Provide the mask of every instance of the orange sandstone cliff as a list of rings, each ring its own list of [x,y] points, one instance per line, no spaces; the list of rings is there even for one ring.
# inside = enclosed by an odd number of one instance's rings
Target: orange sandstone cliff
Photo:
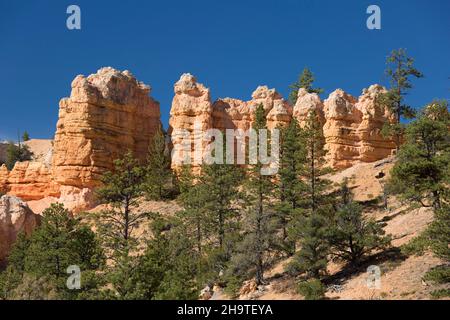
[[[269,129],[288,124],[294,116],[302,127],[310,112],[314,110],[321,125],[325,139],[327,152],[327,159],[330,166],[334,168],[346,168],[360,162],[373,162],[389,156],[395,148],[395,144],[388,138],[382,136],[381,131],[384,124],[393,120],[392,114],[377,102],[377,97],[386,90],[381,85],[373,85],[363,91],[362,95],[358,98],[353,97],[340,89],[334,90],[324,102],[316,93],[309,93],[303,88],[299,90],[297,102],[292,108],[275,89],[270,89],[266,86],[260,86],[253,92],[251,101],[243,101],[238,99],[226,98],[211,102],[209,89],[197,82],[196,77],[185,73],[175,85],[175,93],[170,114],[169,130],[174,150],[173,157],[176,161],[172,166],[176,169],[183,157],[189,157],[185,151],[194,150],[195,144],[206,145],[202,133],[207,129],[240,129],[245,131],[251,128],[255,108],[261,103],[266,111],[267,125]],[[195,159],[195,154],[191,152],[191,160],[197,168],[201,160]],[[190,135],[192,143],[188,144],[182,142],[186,135]]]
[[[120,71],[107,67],[87,77],[79,75],[72,81],[72,89],[70,97],[61,99],[56,132],[49,158],[37,157],[32,161],[18,162],[9,173],[5,166],[0,167],[0,191],[17,196],[27,201],[31,201],[30,205],[34,205],[36,201],[43,200],[47,203],[58,201],[64,203],[69,209],[82,210],[91,207],[94,203],[93,188],[99,185],[101,176],[104,172],[113,169],[113,160],[120,157],[130,149],[138,159],[144,160],[147,155],[150,142],[155,132],[161,127],[159,103],[149,96],[151,88],[139,81],[128,71]]]

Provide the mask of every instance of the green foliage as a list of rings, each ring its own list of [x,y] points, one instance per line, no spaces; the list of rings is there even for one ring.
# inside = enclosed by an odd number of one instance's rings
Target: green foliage
[[[227,234],[236,231],[237,227],[235,222],[239,212],[236,203],[242,196],[238,189],[243,179],[243,171],[238,167],[234,165],[224,164],[213,164],[202,166],[202,172],[198,182],[204,190],[205,198],[204,207],[209,220],[211,221],[211,229],[215,234],[219,247],[223,248]]]
[[[364,218],[362,214],[362,207],[358,204],[352,201],[351,194],[348,188],[346,180],[341,186],[341,204],[336,212],[328,229],[327,237],[332,249],[332,254],[336,257],[355,265],[359,263],[364,256],[377,249],[384,249],[390,242],[390,237],[384,235],[385,233],[381,225],[374,220],[369,218]]]
[[[199,254],[201,255],[206,236],[209,232],[208,228],[209,224],[208,223],[206,211],[204,207],[205,200],[208,192],[200,183],[196,183],[199,177],[192,174],[192,168],[189,166],[184,166],[180,175],[179,181],[180,189],[180,194],[179,199],[183,206],[184,210],[178,213],[178,216],[183,223],[187,226],[186,232],[188,232],[188,237],[194,239]]]
[[[420,78],[424,75],[414,67],[414,59],[408,56],[405,49],[398,49],[392,51],[386,62],[387,65],[386,74],[389,78],[391,86],[387,93],[384,94],[379,97],[379,101],[389,109],[397,117],[394,124],[385,126],[384,133],[395,137],[395,141],[398,149],[401,142],[401,137],[403,130],[403,126],[401,123],[401,117],[409,118],[413,118],[415,113],[413,108],[403,103],[404,96],[411,87],[410,77]]]
[[[114,171],[105,173],[102,178],[103,186],[97,190],[97,194],[100,201],[105,204],[108,204],[108,208],[95,215],[97,230],[103,245],[107,250],[108,258],[113,258],[117,254],[118,260],[125,253],[129,253],[130,250],[138,245],[138,241],[135,232],[138,227],[151,216],[148,212],[139,212],[139,199],[143,194],[144,171],[133,157],[132,153],[128,151],[122,159],[118,159],[114,161]]]
[[[136,231],[141,225],[152,217],[152,213],[139,211],[139,198],[144,194],[143,187],[145,172],[130,151],[121,159],[114,160],[114,171],[105,173],[102,178],[103,186],[97,190],[98,198],[109,207],[94,215],[98,236],[110,262],[106,274],[106,281],[113,287],[108,296],[123,299],[135,299],[141,296],[133,276],[138,265],[138,252],[142,244],[142,239],[137,236]]]
[[[7,153],[6,157],[6,161],[5,163],[8,169],[8,170],[12,170],[16,162],[26,161],[31,160],[33,154],[32,153],[27,145],[23,145],[19,143],[18,145],[14,144],[15,143],[10,142],[7,147],[6,153]]]
[[[436,102],[424,109],[418,119],[410,123],[406,130],[406,142],[402,147],[398,156],[398,160],[391,173],[392,177],[389,183],[389,189],[393,192],[401,195],[403,199],[417,203],[423,206],[433,206],[436,210],[442,206],[442,195],[446,190],[450,181],[450,137],[448,127],[450,123],[450,118],[447,111],[447,106],[446,102]]]
[[[23,141],[25,142],[30,140],[30,137],[27,131],[24,131],[22,135],[22,141]]]
[[[325,141],[320,123],[317,115],[315,111],[311,111],[306,122],[304,130],[304,145],[306,149],[306,161],[303,176],[308,183],[307,185],[304,204],[302,204],[304,208],[308,208],[309,211],[313,212],[321,206],[324,205],[329,204],[331,199],[325,195],[331,186],[331,182],[321,176],[331,171],[331,169],[325,166],[325,160],[326,150],[324,149]]]
[[[324,299],[326,291],[325,287],[320,280],[316,279],[311,279],[309,280],[300,282],[297,289],[300,294],[304,296],[305,300],[319,300]]]
[[[327,213],[320,210],[316,210],[308,216],[300,216],[291,230],[291,236],[296,239],[300,240],[301,246],[300,250],[296,252],[292,260],[287,267],[287,271],[291,274],[297,274],[306,273],[306,276],[310,278],[320,278],[326,274],[326,269],[328,261],[328,256],[330,252],[330,247],[326,237],[327,237],[329,217],[326,217]]]
[[[148,242],[147,247],[144,253],[139,259],[138,265],[131,281],[141,290],[133,290],[140,293],[139,299],[155,299],[159,300],[168,299],[172,300],[183,299],[194,299],[198,298],[199,288],[196,279],[199,269],[199,265],[200,255],[196,252],[194,242],[186,236],[185,226],[177,218],[167,219],[158,216],[152,224],[152,230],[153,238]]]
[[[81,224],[79,220],[72,218],[70,212],[65,209],[62,204],[53,204],[44,211],[41,224],[29,238],[21,234],[15,243],[8,259],[9,264],[7,269],[0,277],[1,297],[11,299],[19,299],[23,298],[34,299],[81,299],[88,294],[97,294],[100,284],[97,278],[86,281],[91,273],[102,268],[105,262],[102,250],[94,233],[86,226]],[[79,266],[82,273],[82,287],[78,290],[69,290],[66,286],[66,281],[68,277],[67,268],[72,265]]]
[[[238,244],[237,253],[233,256],[229,272],[238,276],[251,276],[255,275],[257,285],[264,283],[263,274],[269,260],[268,253],[273,246],[276,228],[275,217],[272,205],[271,197],[273,197],[274,185],[271,176],[264,175],[262,171],[264,167],[259,158],[256,164],[252,165],[248,172],[247,179],[245,183],[246,197],[246,202],[245,206],[248,211],[245,215],[243,223],[244,228],[242,241]],[[255,109],[255,120],[253,124],[253,129],[258,133],[266,129],[266,121],[265,112],[261,104]],[[260,145],[256,146],[259,150]]]
[[[288,226],[295,216],[298,209],[302,203],[307,184],[301,178],[304,171],[304,167],[306,160],[306,151],[304,145],[304,138],[303,133],[296,119],[293,119],[287,127],[281,129],[281,147],[280,158],[279,181],[277,192],[277,196],[279,200],[276,209],[282,231],[282,235],[283,245],[287,253],[292,254],[295,250],[295,242],[289,239],[287,230]]]
[[[428,281],[430,281],[439,284],[450,283],[450,266],[446,265],[441,265],[443,266],[438,266],[427,272],[423,279],[423,280]]]
[[[434,299],[439,299],[443,298],[450,297],[450,289],[440,289],[432,292],[431,295]]]
[[[302,200],[299,204],[299,209],[294,210],[295,214],[289,226],[289,236],[293,241],[300,242],[300,249],[294,256],[292,261],[288,266],[288,270],[292,273],[296,274],[301,273],[306,273],[308,277],[320,278],[325,273],[328,260],[327,259],[330,249],[329,245],[326,238],[329,222],[334,211],[332,204],[334,200],[328,191],[332,183],[321,176],[330,171],[324,166],[325,160],[324,140],[320,124],[317,120],[316,112],[312,111],[308,118],[303,132],[304,140],[302,140],[306,149],[306,157],[304,164],[302,177],[306,180],[305,190],[302,194]]]
[[[152,142],[149,148],[148,161],[145,170],[144,190],[148,198],[154,200],[162,200],[167,198],[171,195],[173,187],[172,182],[174,177],[170,168],[170,155],[166,147],[164,131],[160,128],[155,134]]]
[[[414,238],[406,244],[402,246],[401,247],[401,252],[404,254],[409,256],[414,255],[419,255],[417,256],[423,255],[430,245],[430,241],[426,230],[425,232]]]
[[[313,88],[312,85],[315,79],[313,74],[306,66],[299,77],[298,81],[297,81],[288,87],[292,90],[291,91],[289,95],[289,102],[293,105],[296,103],[297,99],[298,89],[303,88],[309,92],[310,93],[314,93],[321,94],[324,90],[320,88]]]

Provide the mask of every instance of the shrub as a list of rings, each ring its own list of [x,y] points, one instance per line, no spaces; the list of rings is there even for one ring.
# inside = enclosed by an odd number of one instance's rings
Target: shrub
[[[316,279],[312,279],[310,280],[301,282],[298,286],[298,292],[302,295],[304,296],[305,300],[319,300],[324,299],[325,295],[326,289],[322,282],[320,280]]]

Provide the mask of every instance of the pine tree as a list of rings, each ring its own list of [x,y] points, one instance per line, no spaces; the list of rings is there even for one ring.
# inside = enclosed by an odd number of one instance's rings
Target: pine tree
[[[446,101],[435,101],[422,111],[417,120],[412,121],[408,126],[406,130],[406,141],[399,152],[398,159],[392,171],[389,186],[392,192],[400,194],[403,199],[415,203],[428,207],[432,207],[436,210],[442,207],[442,194],[447,190],[450,179],[450,141],[448,128],[450,124],[450,118]]]
[[[145,167],[145,178],[144,189],[148,198],[154,200],[161,200],[168,197],[173,176],[170,166],[170,155],[166,149],[165,136],[161,127],[155,134],[152,143],[149,148],[147,167]]]
[[[106,276],[107,280],[113,287],[113,292],[109,292],[111,297],[126,299],[135,299],[140,293],[135,291],[137,286],[132,281],[134,273],[138,265],[138,251],[142,242],[135,232],[138,227],[152,217],[152,213],[139,211],[139,199],[143,194],[144,171],[133,156],[131,152],[127,152],[123,158],[114,161],[114,171],[105,173],[102,178],[103,186],[97,190],[98,198],[109,207],[94,215],[97,232],[110,262]]]
[[[312,85],[315,79],[313,74],[306,66],[299,77],[298,81],[289,86],[292,89],[289,95],[289,102],[293,105],[296,103],[297,99],[297,95],[300,88],[304,88],[306,90],[310,93],[314,93],[321,94],[324,90],[320,88],[313,88]]]
[[[143,256],[140,259],[136,274],[136,282],[143,290],[141,299],[166,299],[175,300],[182,299],[189,300],[198,298],[198,294],[199,288],[197,279],[198,271],[198,261],[200,258],[195,248],[194,241],[187,236],[186,227],[182,222],[176,218],[169,218],[157,217],[151,226],[153,237],[149,241]]]
[[[389,89],[387,93],[382,95],[380,101],[383,104],[395,115],[395,124],[385,126],[384,133],[394,136],[398,152],[400,147],[401,139],[403,132],[403,126],[401,122],[402,117],[409,118],[414,117],[414,109],[411,107],[403,103],[404,97],[407,91],[412,88],[410,77],[420,78],[424,75],[414,67],[414,59],[408,56],[405,49],[398,49],[392,51],[386,62],[387,65],[386,74],[390,79],[391,88]]]
[[[30,140],[30,137],[27,131],[24,131],[22,136],[22,140],[25,142]]]
[[[278,191],[278,197],[280,202],[277,206],[277,212],[280,222],[280,226],[282,230],[282,239],[288,253],[292,254],[295,249],[295,243],[287,240],[288,234],[287,229],[290,222],[295,216],[302,202],[306,188],[305,182],[303,181],[301,176],[304,171],[304,167],[306,160],[306,150],[304,146],[304,138],[303,133],[296,119],[292,119],[289,125],[285,128],[281,128],[282,136],[281,143],[280,162]]]
[[[245,215],[243,240],[238,246],[236,255],[232,258],[230,271],[233,275],[245,277],[251,274],[255,276],[255,280],[258,285],[264,283],[264,271],[269,261],[268,253],[273,246],[273,242],[276,229],[274,212],[271,206],[274,188],[272,180],[272,176],[262,174],[263,165],[259,158],[255,164],[250,167],[248,174],[248,179],[245,185],[245,189],[247,193],[247,206],[248,211]],[[265,112],[263,106],[259,105],[255,111],[255,119],[253,124],[253,128],[259,136],[261,130],[266,130],[266,121]],[[258,149],[262,146],[258,143]]]
[[[211,221],[211,230],[215,233],[214,236],[217,240],[220,249],[224,248],[226,238],[229,232],[234,232],[236,228],[236,218],[239,213],[237,206],[237,202],[240,198],[239,187],[243,177],[242,171],[238,166],[227,164],[214,164],[202,166],[202,172],[199,179],[199,182],[205,190],[205,200],[204,207],[209,221]]]
[[[363,218],[362,207],[352,200],[352,195],[345,179],[341,186],[341,197],[339,207],[333,218],[333,220],[330,224],[327,233],[327,238],[331,246],[332,254],[339,259],[349,262],[353,265],[357,265],[363,257],[377,249],[384,249],[390,242],[390,237],[386,236],[382,226],[372,219]]]
[[[203,250],[202,250],[205,243],[209,225],[208,224],[206,210],[204,206],[207,196],[208,191],[203,184],[199,183],[199,175],[195,175],[191,172],[193,171],[191,166],[185,165],[182,169],[179,179],[180,190],[180,194],[179,198],[184,210],[178,213],[179,218],[189,227],[187,230],[189,239],[195,239],[196,246],[198,254],[201,255]]]
[[[307,181],[306,202],[304,206],[313,212],[323,204],[327,202],[327,198],[325,195],[331,186],[331,182],[321,177],[325,174],[330,172],[329,168],[325,166],[325,160],[326,150],[324,149],[325,141],[321,127],[316,113],[313,109],[309,115],[304,130],[304,140],[306,151],[306,162],[304,170],[304,176]]]
[[[9,143],[7,147],[7,151],[6,161],[5,163],[9,171],[13,169],[16,162],[19,162],[31,160],[31,159],[33,155],[28,146],[23,144],[22,145],[20,141],[17,145],[12,142]]]
[[[324,274],[325,276],[328,260],[328,256],[330,252],[330,247],[326,238],[329,224],[329,212],[327,212],[323,208],[317,209],[308,216],[301,216],[296,219],[292,229],[291,233],[300,243],[300,249],[294,256],[292,261],[287,268],[290,273],[295,274],[305,273],[307,278],[321,279]]]
[[[296,210],[296,215],[290,224],[289,233],[291,240],[300,242],[300,249],[294,256],[292,261],[288,267],[289,272],[297,273],[305,273],[308,278],[314,278],[319,280],[326,273],[327,259],[330,249],[326,237],[327,230],[329,222],[333,214],[332,197],[327,193],[332,183],[321,176],[330,171],[324,166],[325,162],[324,140],[320,124],[314,110],[309,115],[304,130],[304,143],[306,150],[306,162],[304,163],[303,174],[306,184],[303,200],[299,205],[299,210]]]
[[[100,284],[99,280],[92,277],[93,273],[102,268],[104,264],[103,252],[94,233],[77,219],[72,218],[70,212],[64,208],[62,204],[53,204],[44,211],[41,224],[28,239],[23,235],[19,236],[10,254],[8,269],[2,276],[4,285],[8,291],[6,298],[13,298],[28,297],[27,291],[34,291],[33,296],[41,298],[48,298],[46,289],[53,291],[54,298],[63,299],[83,299],[91,296],[97,296]],[[81,290],[70,290],[66,287],[67,269],[71,264],[79,267],[82,273]]]

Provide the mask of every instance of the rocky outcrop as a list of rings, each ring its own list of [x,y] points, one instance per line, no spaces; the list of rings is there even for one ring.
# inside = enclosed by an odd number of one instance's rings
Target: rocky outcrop
[[[101,68],[96,74],[85,77],[81,75],[77,76],[72,83],[72,91],[70,97],[61,100],[57,130],[55,135],[53,157],[53,177],[58,184],[82,188],[92,188],[98,185],[101,175],[106,171],[112,169],[113,160],[120,157],[130,149],[138,159],[145,159],[152,136],[160,126],[160,116],[159,103],[150,97],[150,87],[140,82],[128,71],[121,72],[112,68]]]
[[[0,193],[5,193],[8,191],[7,188],[7,184],[9,173],[7,168],[5,164],[4,164],[0,166]]]
[[[273,128],[280,126],[284,126],[289,123],[292,116],[292,108],[275,89],[270,89],[266,86],[259,86],[253,93],[250,101],[228,98],[219,99],[212,103],[209,89],[202,84],[198,83],[195,77],[189,74],[183,74],[180,79],[175,85],[175,95],[170,113],[169,132],[173,148],[172,155],[172,168],[178,169],[189,158],[196,170],[202,161],[203,154],[194,152],[196,145],[202,146],[203,151],[211,141],[204,137],[205,131],[209,129],[217,129],[223,132],[226,129],[240,129],[246,131],[251,128],[254,117],[254,112],[257,106],[262,105],[266,113],[268,127]]]
[[[294,106],[293,111],[293,116],[298,122],[301,127],[304,127],[312,111],[314,111],[319,122],[323,126],[325,122],[324,113],[324,107],[323,103],[317,93],[310,93],[306,90],[304,88],[300,88],[297,95],[297,100]]]
[[[4,261],[8,254],[19,233],[23,232],[28,236],[40,222],[40,216],[36,215],[31,211],[26,203],[16,197],[8,195],[0,196],[0,264]]]
[[[144,160],[147,156],[149,146],[154,133],[161,127],[159,103],[150,97],[150,87],[140,82],[128,71],[119,71],[108,67],[100,69],[96,74],[86,77],[79,75],[72,81],[72,91],[69,98],[63,98],[60,102],[59,117],[54,142],[42,140],[32,140],[25,143],[32,149],[34,156],[33,161],[19,162],[9,173],[5,166],[0,168],[0,190],[28,201],[41,201],[46,204],[50,200],[63,202],[68,209],[77,211],[87,209],[94,205],[93,189],[100,184],[100,179],[104,172],[113,168],[113,160],[119,158],[130,149],[139,160]]]
[[[260,86],[253,92],[251,100],[247,101],[230,98],[219,99],[211,104],[210,91],[201,84],[191,74],[184,74],[175,85],[175,94],[170,115],[170,127],[169,131],[174,149],[173,158],[177,160],[172,166],[177,168],[184,156],[194,149],[194,144],[199,143],[204,146],[206,142],[202,140],[202,134],[207,129],[241,129],[245,131],[251,127],[255,109],[258,105],[262,104],[266,113],[268,129],[287,125],[294,116],[303,128],[311,112],[315,111],[317,120],[321,125],[325,139],[328,164],[335,168],[345,168],[359,162],[372,162],[386,157],[390,155],[395,146],[391,140],[381,135],[381,129],[385,123],[393,120],[392,115],[377,102],[377,97],[386,90],[381,85],[373,85],[363,90],[363,94],[357,99],[340,89],[334,90],[323,103],[317,94],[307,92],[304,88],[299,89],[297,102],[292,108],[275,89],[270,89],[266,86]],[[192,139],[190,143],[182,143],[183,137]],[[198,166],[202,159],[193,162]]]
[[[175,95],[173,99],[170,113],[169,132],[173,148],[172,155],[172,161],[175,168],[184,163],[192,163],[195,167],[201,164],[202,160],[202,154],[196,154],[192,151],[200,148],[195,148],[196,145],[204,147],[205,143],[203,137],[203,133],[212,127],[212,106],[209,89],[197,82],[196,78],[190,74],[186,73],[181,76],[178,82],[175,83],[174,88]]]
[[[346,93],[340,89],[335,90],[324,103],[324,111],[325,123],[323,129],[324,136],[326,141],[327,156],[328,162],[333,168],[347,168],[358,162],[371,162],[382,159],[390,155],[395,146],[392,140],[382,136],[381,131],[384,124],[393,120],[393,115],[376,101],[379,94],[385,92],[385,89],[379,85],[372,85],[368,89],[364,89],[362,95],[357,99]]]
[[[51,169],[41,162],[31,161],[26,161],[24,162],[17,162],[14,167],[8,175],[7,182],[7,190],[9,194],[17,196],[24,200],[35,200],[50,196],[59,196],[60,192],[60,187],[54,180],[52,176]]]

